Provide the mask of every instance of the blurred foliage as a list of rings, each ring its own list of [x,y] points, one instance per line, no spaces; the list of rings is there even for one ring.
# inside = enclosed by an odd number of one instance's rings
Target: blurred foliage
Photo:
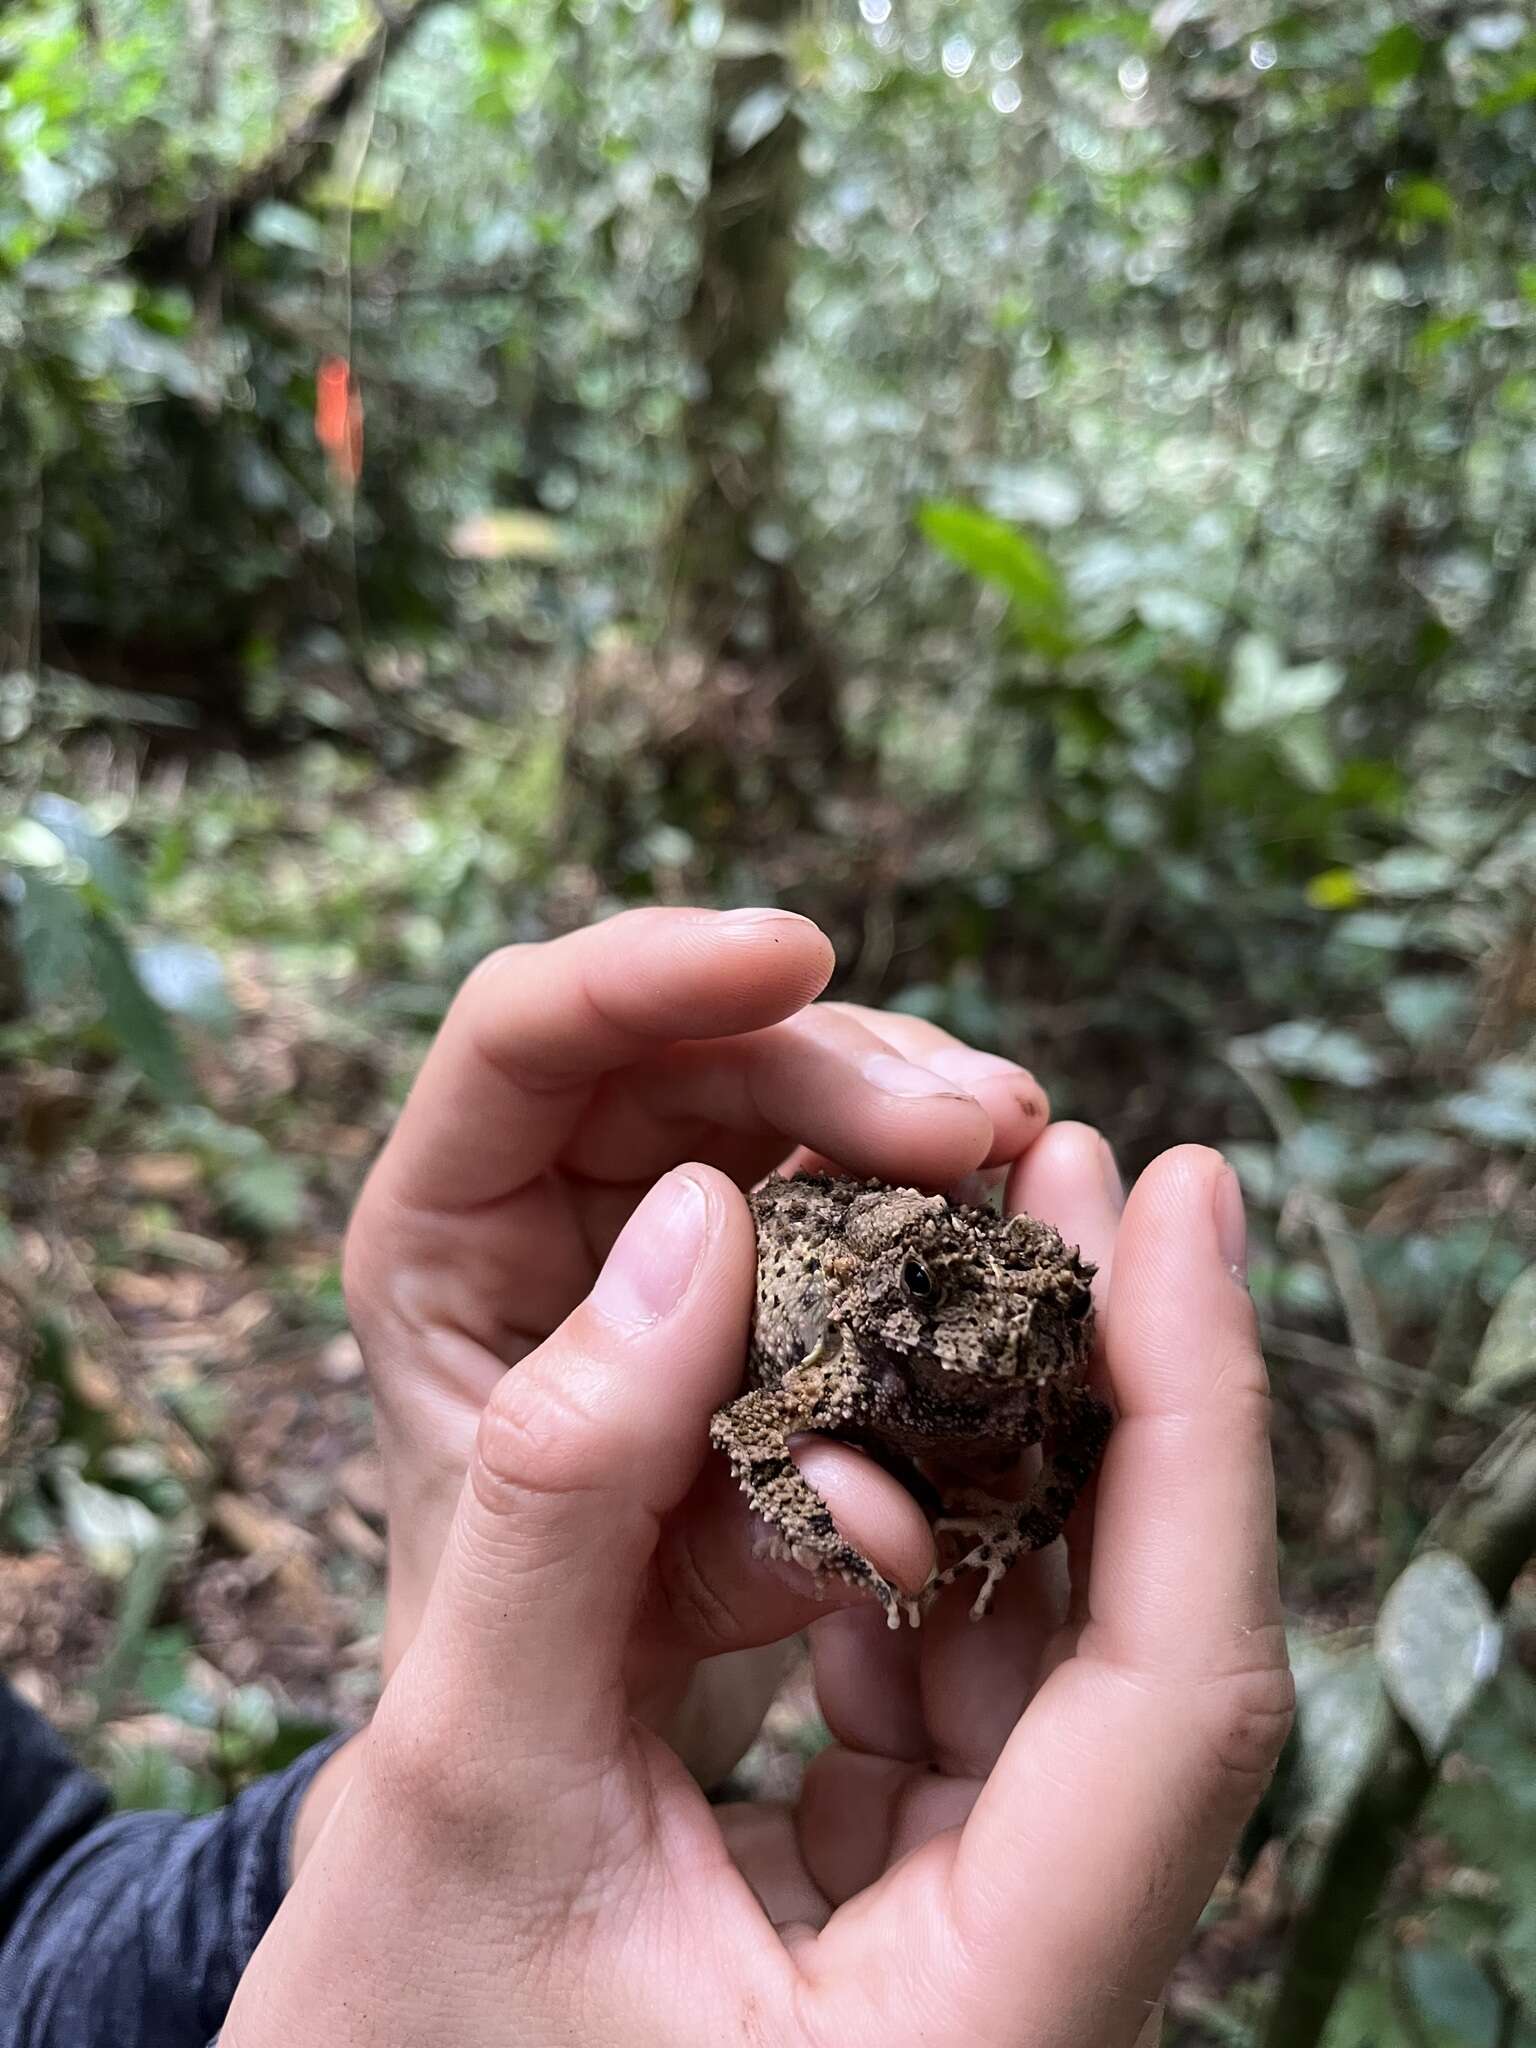
[[[0,21],[0,1106],[8,1120],[0,1336],[31,1368],[0,1379],[0,1526],[28,1578],[15,1656],[129,1800],[201,1807],[365,1699],[379,1575],[364,1493],[340,1485],[367,1427],[340,1329],[336,1242],[357,1177],[454,985],[485,950],[643,901],[781,899],[820,918],[839,944],[841,992],[919,1011],[986,1045],[1026,1049],[1061,1112],[1100,1122],[1130,1168],[1185,1136],[1224,1145],[1254,1209],[1253,1279],[1276,1371],[1282,1532],[1303,1709],[1296,1741],[1174,1992],[1187,2039],[1259,2039],[1289,1932],[1328,1898],[1328,1853],[1395,1716],[1439,1771],[1327,2023],[1330,2048],[1536,2040],[1535,1629],[1527,1580],[1502,1608],[1423,1536],[1463,1500],[1489,1444],[1528,1421],[1536,1368],[1531,1157],[1536,1141],[1536,617],[1530,572],[1536,512],[1536,30],[1515,7],[1164,0],[1149,10],[1010,0],[739,4],[536,0],[396,6],[388,32],[355,0],[20,0]],[[363,405],[359,479],[316,441],[316,380],[340,361]]]

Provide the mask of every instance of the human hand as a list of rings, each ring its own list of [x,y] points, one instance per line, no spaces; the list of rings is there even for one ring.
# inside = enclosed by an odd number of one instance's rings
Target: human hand
[[[1011,1192],[1105,1260],[1105,1368],[1120,1415],[1064,1581],[1059,1550],[1013,1572],[985,1622],[968,1622],[962,1588],[912,1636],[845,1612],[817,1625],[819,1689],[838,1743],[813,1765],[798,1806],[711,1809],[671,1749],[638,1717],[636,1650],[665,1630],[668,1534],[700,1478],[709,1412],[734,1386],[751,1289],[751,1220],[731,1183],[703,1166],[668,1175],[619,1239],[591,1296],[489,1396],[440,1570],[419,1628],[385,1693],[353,1777],[241,1985],[224,2032],[225,2048],[513,2048],[522,2043],[878,2048],[1119,2048],[1136,2037],[1279,1751],[1291,1705],[1277,1595],[1264,1379],[1252,1309],[1240,1279],[1241,1211],[1232,1177],[1213,1153],[1182,1147],[1147,1169],[1118,1221],[1100,1141],[1070,1125],[1049,1134],[1013,1173]]]
[[[785,912],[636,911],[547,944],[512,947],[486,960],[461,990],[360,1199],[347,1240],[344,1281],[375,1397],[389,1511],[390,1588],[383,1657],[386,1677],[414,1632],[437,1566],[483,1406],[506,1371],[546,1338],[586,1293],[621,1225],[660,1173],[697,1158],[746,1187],[806,1145],[850,1171],[940,1186],[1021,1154],[1047,1121],[1044,1095],[1020,1066],[967,1048],[929,1023],[813,1001],[832,969],[831,947],[811,922]],[[744,1642],[734,1611],[764,1576],[736,1490],[721,1471],[686,1515],[670,1569],[676,1605],[698,1610],[694,1658]],[[819,1447],[815,1478],[851,1539],[922,1581],[929,1563],[926,1527],[899,1489],[852,1451]],[[818,1612],[805,1577],[793,1574],[799,1604],[772,1617],[782,1635]],[[715,1700],[705,1760],[718,1766],[741,1741],[723,1729]],[[659,1713],[681,1699],[682,1661],[668,1675]],[[750,1699],[738,1721],[742,1740],[756,1724]]]

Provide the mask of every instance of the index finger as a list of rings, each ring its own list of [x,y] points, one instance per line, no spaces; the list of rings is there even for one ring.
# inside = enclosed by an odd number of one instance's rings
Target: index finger
[[[544,1170],[576,1124],[591,1088],[603,1074],[673,1040],[723,1037],[761,1029],[798,1012],[824,988],[834,965],[831,944],[810,919],[770,908],[718,913],[701,909],[651,908],[631,911],[549,942],[504,948],[480,964],[456,996],[374,1172],[372,1193],[412,1207],[464,1210],[511,1193]]]

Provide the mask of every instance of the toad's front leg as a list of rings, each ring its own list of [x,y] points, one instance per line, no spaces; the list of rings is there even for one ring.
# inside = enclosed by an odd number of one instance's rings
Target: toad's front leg
[[[754,1389],[717,1411],[711,1421],[711,1440],[728,1458],[753,1510],[770,1526],[772,1553],[791,1559],[814,1574],[819,1583],[830,1572],[879,1599],[891,1628],[899,1627],[904,1617],[916,1626],[920,1617],[917,1603],[903,1594],[839,1534],[827,1505],[794,1464],[788,1446],[792,1436],[826,1429],[836,1418],[820,1413],[816,1404],[791,1385]]]
[[[1045,1461],[1026,1499],[1014,1503],[975,1492],[953,1502],[962,1512],[942,1515],[935,1523],[935,1536],[951,1533],[972,1534],[978,1539],[961,1558],[934,1576],[922,1595],[925,1613],[944,1590],[972,1570],[985,1575],[970,1612],[974,1620],[986,1613],[996,1586],[1019,1557],[1047,1546],[1059,1536],[1087,1481],[1096,1469],[1113,1419],[1108,1408],[1085,1387],[1071,1385],[1060,1393],[1044,1435]]]

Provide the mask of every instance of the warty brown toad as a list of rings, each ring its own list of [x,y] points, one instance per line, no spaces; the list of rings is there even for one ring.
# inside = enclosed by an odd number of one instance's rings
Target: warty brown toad
[[[1092,1266],[1049,1225],[1025,1214],[1008,1218],[915,1189],[802,1174],[768,1181],[750,1196],[759,1247],[747,1390],[712,1418],[711,1440],[726,1454],[754,1510],[769,1524],[772,1548],[822,1577],[832,1572],[878,1597],[892,1627],[918,1619],[944,1589],[974,1571],[984,1575],[971,1612],[979,1619],[1013,1561],[1055,1539],[1099,1459],[1113,1418],[1084,1382],[1093,1336]],[[863,1449],[904,1481],[929,1513],[943,1558],[969,1537],[962,1554],[940,1565],[917,1600],[905,1595],[839,1535],[828,1508],[789,1456],[793,1436],[824,1433]],[[1025,1499],[1013,1501],[989,1490],[1036,1444],[1042,1447],[1042,1467]]]

